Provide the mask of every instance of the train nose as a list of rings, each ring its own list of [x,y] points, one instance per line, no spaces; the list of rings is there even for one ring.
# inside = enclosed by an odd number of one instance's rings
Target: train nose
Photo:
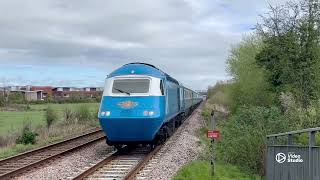
[[[104,97],[102,103],[100,110],[99,117],[100,118],[134,118],[134,117],[138,118],[147,117],[145,118],[152,117],[159,117],[160,115],[160,110],[159,110],[161,106],[160,100],[159,98],[151,97],[139,97],[141,98],[133,97]]]
[[[153,97],[147,96],[149,97],[104,97],[100,111],[99,117],[100,123],[105,132],[109,140],[113,142],[138,141],[151,141],[154,137],[158,130],[161,126],[163,122],[164,114],[164,108],[161,108],[163,104],[164,98],[162,97]]]

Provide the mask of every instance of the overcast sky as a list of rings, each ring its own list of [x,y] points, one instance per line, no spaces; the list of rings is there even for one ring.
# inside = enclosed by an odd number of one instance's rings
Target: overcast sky
[[[203,89],[219,80],[224,80],[229,78],[225,69],[225,62],[232,45],[236,44],[241,40],[242,36],[249,33],[259,19],[259,15],[267,11],[268,2],[272,4],[278,0],[175,0],[125,0],[91,0],[87,1],[79,0],[1,0],[0,8],[0,85],[24,85],[28,84],[37,85],[68,86],[102,86],[106,75],[118,67],[126,63],[139,61],[154,64],[183,83],[195,89]]]

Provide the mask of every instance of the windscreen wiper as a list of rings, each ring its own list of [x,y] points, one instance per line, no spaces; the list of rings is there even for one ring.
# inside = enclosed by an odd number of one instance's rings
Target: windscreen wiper
[[[114,88],[116,90],[120,92],[120,93],[124,93],[130,95],[130,93],[120,89]]]

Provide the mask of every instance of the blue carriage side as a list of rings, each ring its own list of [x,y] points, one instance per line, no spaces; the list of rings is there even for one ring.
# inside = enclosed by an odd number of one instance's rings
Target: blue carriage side
[[[176,80],[167,74],[152,65],[143,63],[131,63],[123,66],[113,72],[107,77],[101,103],[98,117],[101,125],[106,135],[108,144],[112,145],[127,144],[150,143],[170,135],[176,126],[180,125],[183,119],[195,106],[201,102],[201,97],[196,93],[184,87]]]

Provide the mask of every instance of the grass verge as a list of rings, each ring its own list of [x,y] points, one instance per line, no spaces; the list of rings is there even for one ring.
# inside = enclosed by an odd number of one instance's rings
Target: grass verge
[[[209,161],[204,161],[198,160],[192,162],[188,164],[178,171],[176,175],[173,179],[174,180],[260,180],[262,179],[258,176],[253,175],[243,171],[237,167],[232,165],[219,162],[216,165],[215,175],[213,178],[211,175],[211,166]]]

